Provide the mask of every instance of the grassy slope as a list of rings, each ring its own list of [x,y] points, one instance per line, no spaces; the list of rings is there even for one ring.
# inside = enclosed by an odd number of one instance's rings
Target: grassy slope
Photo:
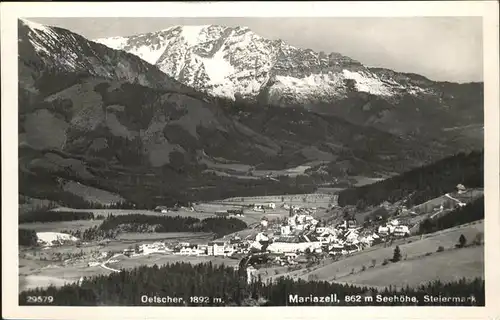
[[[428,282],[433,279],[438,279],[444,282],[456,281],[464,277],[469,278],[484,277],[484,246],[474,246],[461,249],[457,249],[433,254],[425,257],[412,260],[402,261],[395,264],[391,264],[378,268],[370,269],[360,273],[340,278],[338,280],[345,283],[364,285],[403,287],[407,285],[411,287],[417,286]]]

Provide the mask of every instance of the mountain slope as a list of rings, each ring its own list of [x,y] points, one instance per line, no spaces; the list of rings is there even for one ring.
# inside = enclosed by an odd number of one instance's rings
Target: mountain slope
[[[375,129],[357,125],[333,116],[322,115],[296,107],[283,108],[266,104],[258,100],[251,102],[209,97],[174,80],[154,66],[129,53],[108,48],[64,29],[47,27],[20,20],[19,27],[19,146],[20,193],[34,198],[82,204],[75,195],[70,195],[63,185],[72,181],[117,194],[136,203],[163,204],[184,199],[191,201],[244,195],[250,193],[297,193],[312,190],[316,182],[313,177],[279,177],[279,181],[260,179],[245,173],[223,172],[219,169],[238,166],[251,169],[280,170],[329,161],[330,178],[357,175],[391,174],[454,153],[454,149],[437,142],[429,144],[410,137],[400,137]]]
[[[34,82],[38,80],[46,72],[68,73],[89,75],[109,79],[120,80],[145,86],[189,93],[194,93],[195,91],[163,73],[157,68],[134,55],[121,51],[111,50],[105,46],[88,40],[77,34],[62,28],[46,26],[26,20],[20,19],[18,23],[19,71],[19,81],[23,88],[28,91],[36,90]]]
[[[284,106],[302,106],[318,112],[340,116],[353,123],[373,127],[397,134],[421,134],[439,136],[444,128],[483,123],[483,83],[457,84],[432,81],[419,75],[400,73],[385,69],[366,67],[359,62],[337,53],[316,52],[291,46],[280,40],[271,40],[261,37],[245,27],[210,26],[176,26],[160,31],[126,37],[103,38],[95,40],[112,48],[130,52],[155,65],[162,71],[183,83],[210,94],[234,99],[243,99]]]
[[[231,183],[241,183],[238,178],[219,178],[203,172],[211,167],[205,163],[242,164],[264,169],[282,169],[319,161],[335,161],[339,178],[351,174],[372,174],[376,172],[397,172],[408,166],[420,165],[429,156],[427,148],[415,141],[411,142],[374,129],[359,127],[334,117],[324,117],[299,109],[286,109],[253,105],[228,107],[224,101],[214,104],[182,94],[94,77],[81,77],[72,86],[45,96],[39,95],[36,102],[24,104],[19,113],[19,162],[21,174],[21,192],[36,198],[49,198],[45,192],[61,189],[65,181],[76,181],[126,196],[124,189],[137,193],[137,187],[154,190],[147,191],[160,196],[175,189],[175,193],[209,184],[224,186],[229,193]],[[285,184],[295,182],[286,180]]]

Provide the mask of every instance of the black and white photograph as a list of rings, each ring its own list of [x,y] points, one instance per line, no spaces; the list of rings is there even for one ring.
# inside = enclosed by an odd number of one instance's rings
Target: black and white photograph
[[[498,112],[498,79],[487,80],[485,69],[498,78],[498,61],[487,67],[498,53],[498,38],[486,46],[485,17],[479,14],[405,15],[357,16],[354,4],[350,16],[327,15],[318,1],[312,7],[321,16],[283,15],[291,4],[273,2],[264,16],[266,3],[242,3],[243,8],[259,7],[253,15],[242,10],[217,11],[218,7],[237,8],[235,3],[187,3],[184,10],[166,12],[183,4],[161,3],[164,11],[121,15],[96,8],[81,15],[67,3],[67,14],[47,2],[45,12],[16,8],[15,17],[2,23],[2,39],[7,25],[16,37],[9,64],[3,61],[7,45],[2,40],[2,66],[12,68],[9,78],[2,76],[2,162],[9,156],[14,167],[1,167],[17,181],[2,179],[3,202],[7,188],[12,206],[2,208],[2,217],[12,220],[8,239],[3,237],[3,253],[9,248],[13,273],[9,300],[27,312],[36,306],[65,307],[134,307],[144,317],[154,307],[293,307],[317,307],[321,310],[338,307],[466,307],[465,314],[490,307],[488,315],[499,315],[493,290],[499,279],[494,259],[499,258],[498,161],[498,133],[488,134],[487,125],[498,131]],[[479,8],[498,9],[498,2],[477,2]],[[8,135],[14,153],[4,150],[4,136]],[[498,36],[498,13],[494,25],[488,29]],[[2,5],[2,21],[5,16],[13,4]],[[3,102],[6,90],[12,96],[13,104]],[[79,316],[66,308],[65,319]],[[189,7],[205,12],[197,17]],[[5,90],[4,83],[17,79],[9,88]],[[285,12],[273,17],[278,7]]]

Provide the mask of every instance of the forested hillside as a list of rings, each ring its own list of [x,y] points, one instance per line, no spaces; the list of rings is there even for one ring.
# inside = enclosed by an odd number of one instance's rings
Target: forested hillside
[[[485,214],[484,207],[484,196],[470,203],[463,207],[458,208],[447,214],[439,217],[435,219],[427,219],[420,223],[419,230],[419,234],[431,233],[467,223],[483,219]]]
[[[484,175],[484,151],[474,151],[470,153],[461,153],[441,160],[429,165],[417,168],[397,176],[371,184],[360,187],[347,189],[340,192],[338,201],[340,206],[351,205],[355,205],[361,208],[372,205],[377,205],[385,201],[394,202],[405,199],[407,207],[422,203],[429,200],[455,190],[457,184],[462,184],[468,187],[483,187]]]

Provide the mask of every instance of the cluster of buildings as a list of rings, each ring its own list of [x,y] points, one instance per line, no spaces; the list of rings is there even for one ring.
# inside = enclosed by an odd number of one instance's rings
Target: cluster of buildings
[[[157,242],[138,245],[134,248],[128,248],[123,250],[123,254],[127,256],[147,255],[155,253],[162,254],[167,254],[187,256],[230,256],[237,251],[237,247],[236,243],[232,243],[220,241],[216,241],[205,244],[191,244],[187,242],[174,243],[164,242]]]
[[[378,234],[381,236],[389,236],[391,235],[397,237],[405,237],[410,235],[410,231],[408,227],[408,226],[400,224],[400,222],[396,219],[393,220],[384,225],[379,226],[378,230]]]
[[[253,233],[246,237],[234,236],[216,241],[211,241],[205,244],[175,243],[177,244],[158,242],[145,244],[124,250],[124,254],[131,255],[158,253],[189,256],[222,256],[236,258],[240,258],[253,253],[265,253],[274,257],[275,263],[283,265],[300,263],[310,253],[321,253],[333,256],[351,254],[381,242],[388,237],[403,237],[410,234],[409,228],[397,220],[393,220],[376,228],[365,228],[358,226],[356,220],[347,219],[336,225],[327,225],[312,216],[317,208],[303,208],[296,206],[285,204],[281,207],[289,211],[289,216],[271,221],[264,217]],[[274,203],[252,205],[254,211],[272,210],[277,207]],[[232,209],[222,212],[218,212],[218,215],[243,215],[243,209]]]
[[[253,207],[253,211],[258,212],[264,212],[267,210],[274,210],[276,207],[275,203],[267,203],[263,204],[254,204]]]
[[[328,226],[314,218],[311,214],[315,213],[315,208],[300,208],[296,206],[286,206],[290,211],[290,216],[279,223],[272,224],[264,217],[261,222],[261,231],[250,244],[250,248],[259,249],[274,254],[281,254],[281,262],[290,263],[302,254],[307,252],[326,253],[330,255],[343,255],[359,251],[381,242],[388,237],[404,237],[411,234],[408,226],[401,224],[396,218],[385,225],[380,226],[377,230],[364,229],[358,226],[356,221],[347,219],[335,226],[331,225]]]

